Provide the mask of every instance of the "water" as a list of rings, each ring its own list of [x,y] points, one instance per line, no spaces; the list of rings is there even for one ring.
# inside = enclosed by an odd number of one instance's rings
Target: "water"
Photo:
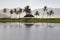
[[[16,23],[0,23],[0,40],[60,40],[60,23],[20,23],[16,22],[18,23],[14,22]]]

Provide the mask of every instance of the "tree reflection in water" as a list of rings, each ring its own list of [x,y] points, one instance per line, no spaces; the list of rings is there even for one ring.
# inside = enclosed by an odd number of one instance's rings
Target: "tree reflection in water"
[[[47,27],[52,28],[54,28],[54,23],[47,23]]]
[[[29,23],[25,23],[26,28],[29,28],[35,24]]]
[[[24,23],[25,27],[26,25],[25,32],[24,40],[30,40],[30,36],[31,30],[30,32],[31,26],[35,25],[31,23]]]
[[[6,21],[4,24],[4,29],[6,29]]]
[[[40,27],[40,25],[39,24],[35,24],[35,27]]]
[[[49,35],[50,38],[49,33],[53,33],[54,25],[54,23],[45,23],[46,27],[44,29],[44,35],[43,33],[44,37],[43,35],[43,40],[49,40],[47,39]]]

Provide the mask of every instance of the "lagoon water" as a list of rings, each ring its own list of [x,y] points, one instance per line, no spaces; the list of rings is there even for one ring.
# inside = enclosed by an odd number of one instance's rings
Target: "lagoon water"
[[[60,40],[60,23],[20,23],[16,22],[18,23],[15,22],[13,23],[0,23],[0,40]]]

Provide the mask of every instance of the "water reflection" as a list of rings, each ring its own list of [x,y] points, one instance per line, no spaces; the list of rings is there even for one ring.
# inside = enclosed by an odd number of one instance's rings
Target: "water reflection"
[[[30,28],[35,24],[31,23],[24,23],[24,24],[26,27],[25,32],[26,30],[25,35],[25,40],[30,40]]]
[[[47,23],[47,27],[52,28],[54,28],[54,23]]]
[[[37,23],[36,22],[35,27],[40,27],[42,25]]]
[[[43,23],[43,25],[42,27],[42,23],[21,23],[16,22],[12,23],[0,23],[0,40],[60,40],[60,23]]]
[[[32,23],[25,23],[26,28],[29,28],[35,24]]]
[[[6,23],[4,23],[4,29],[6,29]]]

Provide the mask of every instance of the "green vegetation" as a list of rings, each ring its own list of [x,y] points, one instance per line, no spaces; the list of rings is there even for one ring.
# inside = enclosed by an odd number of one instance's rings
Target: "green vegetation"
[[[23,18],[15,19],[11,19],[7,18],[9,19],[0,19],[0,22],[30,22],[37,23],[41,22],[48,23],[46,22],[51,23],[60,23],[60,18],[43,18],[45,19],[41,18]]]
[[[0,18],[0,22],[37,22],[35,23],[39,22],[43,22],[54,23],[60,23],[60,18],[50,18],[55,15],[53,14],[55,14],[53,10],[48,10],[47,6],[44,6],[43,10],[43,14],[42,15],[41,14],[42,18],[37,18],[38,15],[39,17],[41,13],[37,10],[34,14],[34,15],[32,15],[32,11],[29,5],[27,5],[24,9],[20,8],[19,9],[18,11],[16,8],[13,10],[12,9],[8,12],[12,15],[9,15],[12,17],[8,18],[3,17],[5,18]],[[18,14],[19,15],[19,19],[18,20],[16,16],[15,20],[12,16],[14,16],[11,14],[15,13],[17,15]],[[24,16],[25,18],[20,18],[20,14],[22,13],[25,12],[27,14]],[[7,11],[7,9],[5,7],[3,10],[3,13],[6,13]],[[47,18],[44,18],[44,14],[48,14],[47,15]],[[36,18],[26,18],[27,17],[34,17],[34,16],[35,14]],[[51,17],[48,18],[49,15]],[[26,15],[27,15],[27,16],[26,17]]]

